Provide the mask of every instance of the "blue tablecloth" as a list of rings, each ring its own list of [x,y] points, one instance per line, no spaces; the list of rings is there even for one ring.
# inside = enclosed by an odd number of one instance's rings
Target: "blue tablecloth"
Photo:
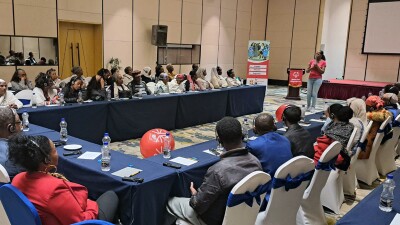
[[[24,131],[24,134],[29,135],[45,135],[45,133],[54,132],[54,131],[47,128],[32,124],[30,124],[29,128],[31,129],[28,131]]]
[[[166,167],[114,151],[111,152],[111,170],[108,172],[101,171],[100,156],[94,160],[89,160],[77,159],[79,156],[62,156],[65,151],[62,147],[58,147],[59,160],[58,171],[66,176],[70,181],[78,183],[87,187],[91,198],[96,199],[103,193],[109,190],[114,190],[118,195],[120,202],[120,215],[123,224],[157,225],[162,224],[166,204],[174,182],[176,178],[176,174],[173,169]],[[134,177],[144,178],[144,182],[140,184],[122,181],[120,177],[115,176],[110,173],[112,173],[129,166],[142,170],[142,172]],[[68,144],[79,144],[83,146],[82,152],[88,151],[101,152],[101,146],[69,136]],[[46,133],[46,136],[52,140],[58,140],[59,136],[58,132]]]
[[[397,186],[394,190],[394,195],[393,208],[392,212],[384,212],[379,209],[380,196],[382,192],[383,186],[381,185],[376,188],[351,210],[341,219],[335,224],[338,225],[389,225],[397,213],[400,213],[400,171],[399,169],[394,172],[394,179]]]
[[[68,104],[65,106],[39,107],[35,109],[29,108],[19,109],[18,114],[26,110],[29,114],[30,122],[57,131],[60,129],[59,125],[60,119],[64,117],[68,124],[68,132],[72,135],[81,139],[100,144],[104,133],[108,132],[113,141],[120,141],[140,137],[151,128],[161,128],[169,130],[202,124],[216,121],[227,115],[241,116],[242,115],[260,112],[263,110],[263,105],[265,94],[265,86],[243,86],[245,87],[230,88],[223,89],[216,91],[207,91],[195,93],[178,94],[174,94],[163,96],[146,96],[141,99],[96,102],[82,104]]]

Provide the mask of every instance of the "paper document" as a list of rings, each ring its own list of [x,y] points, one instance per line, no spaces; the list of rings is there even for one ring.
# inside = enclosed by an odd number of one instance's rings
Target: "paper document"
[[[303,127],[307,127],[311,125],[311,123],[305,124],[306,123],[301,123],[300,121],[299,125],[301,125]]]
[[[399,225],[400,223],[400,214],[397,213],[396,216],[395,216],[390,224],[391,225]]]
[[[181,157],[177,157],[169,161],[184,165],[189,166],[198,162],[199,161],[197,161],[193,159],[185,158]]]
[[[97,158],[97,157],[101,155],[101,152],[92,152],[88,151],[84,153],[77,158],[80,159],[86,159],[93,160]]]
[[[278,131],[281,131],[286,132],[286,129],[284,128],[279,128]]]
[[[217,155],[213,152],[209,150],[205,150],[202,152],[207,153],[215,156]]]
[[[111,174],[113,175],[121,177],[127,177],[134,176],[140,173],[142,170],[130,167],[126,167],[113,173]]]
[[[310,119],[310,121],[315,122],[325,123],[325,120],[317,119]]]

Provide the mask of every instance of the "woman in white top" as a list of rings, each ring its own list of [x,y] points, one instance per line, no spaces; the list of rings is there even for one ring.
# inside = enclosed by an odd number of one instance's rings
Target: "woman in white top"
[[[227,71],[227,76],[228,74],[227,81],[229,87],[230,87],[234,86],[232,87],[240,86],[241,84],[241,82],[237,79],[239,78],[235,77],[235,73],[233,69],[231,69]]]
[[[169,87],[168,83],[169,79],[168,75],[165,73],[161,73],[158,81],[155,87],[154,94],[169,93]]]
[[[222,70],[218,65],[216,68],[212,68],[211,73],[211,82],[215,89],[216,88],[224,88],[228,86],[227,82],[225,77],[222,76]]]
[[[195,81],[199,87],[201,91],[212,89],[214,89],[213,85],[208,81],[207,81],[205,77],[207,74],[206,69],[204,68],[199,68],[196,73],[197,77],[196,81]]]
[[[18,92],[18,91],[25,90],[31,90],[34,88],[32,82],[30,81],[29,80],[25,71],[26,70],[21,69],[17,69],[14,73],[11,79],[11,90]]]
[[[12,92],[7,90],[7,83],[5,80],[1,79],[0,80],[0,107],[8,107],[12,108],[17,109],[21,108],[23,105],[14,95]]]
[[[188,91],[190,86],[187,80],[186,79],[184,74],[179,74],[175,76],[175,80],[174,78],[170,83],[169,81],[169,88],[171,93],[180,93]]]
[[[54,104],[58,103],[57,97],[57,92],[53,89],[52,88],[53,84],[51,78],[47,74],[43,73],[39,73],[35,80],[36,85],[33,91],[34,96],[31,98],[35,97],[36,102],[37,106],[41,106],[49,104]]]

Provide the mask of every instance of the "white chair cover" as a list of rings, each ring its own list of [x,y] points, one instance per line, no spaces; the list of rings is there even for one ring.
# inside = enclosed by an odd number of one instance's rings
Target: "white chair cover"
[[[345,172],[338,169],[334,170],[332,170],[329,175],[328,179],[324,187],[321,192],[321,204],[335,213],[338,214],[340,213],[340,208],[343,202],[344,202],[343,181],[343,175]],[[352,144],[354,140],[357,130],[355,127],[349,139],[348,143],[349,144],[345,147],[351,151]]]
[[[16,95],[15,93],[15,97],[19,100],[25,105],[30,105],[30,101],[31,101],[33,95],[33,91],[31,90],[21,90],[23,91],[19,91]]]
[[[11,225],[11,224],[6,213],[3,205],[1,201],[0,202],[0,224],[3,225]]]
[[[376,165],[376,154],[379,147],[384,136],[384,133],[380,133],[378,132],[374,140],[369,158],[367,159],[358,160],[355,167],[356,169],[356,173],[357,179],[369,185],[371,185],[373,181],[374,181],[379,178],[379,176]],[[382,130],[384,129],[391,119],[391,117],[389,117],[382,123],[379,129]]]
[[[155,83],[154,82],[150,82],[146,84],[148,88],[151,92],[151,94],[154,94],[155,87]]]
[[[376,164],[379,174],[384,175],[385,175],[397,169],[395,162],[395,158],[396,154],[395,149],[397,143],[399,139],[400,133],[400,127],[396,125],[397,126],[393,126],[393,137],[385,142],[383,145],[380,145],[376,155]],[[398,115],[393,123],[394,124],[400,123],[400,115]]]
[[[267,208],[264,212],[260,212],[257,217],[256,225],[296,225],[296,216],[298,211],[300,207],[300,203],[303,197],[304,191],[308,185],[310,181],[304,181],[296,188],[287,190],[286,192],[285,187],[276,188],[275,190],[273,187],[267,207]],[[307,157],[303,156],[297,156],[288,161],[279,167],[275,174],[275,179],[286,179],[289,175],[293,178],[305,173],[307,173],[314,170],[315,166],[313,160]]]
[[[223,225],[235,225],[254,224],[261,205],[261,203],[265,196],[265,193],[259,196],[261,200],[260,205],[253,199],[253,203],[251,207],[246,204],[247,203],[242,203],[232,207],[226,207],[225,216],[224,215]],[[231,194],[243,194],[247,192],[255,192],[256,188],[269,182],[271,178],[269,174],[261,171],[255,171],[243,178],[240,182],[235,185],[231,191]],[[181,219],[176,220],[176,225],[190,225],[192,224]]]
[[[10,178],[8,173],[4,167],[0,164],[0,183],[10,183]]]
[[[356,153],[352,156],[349,169],[345,172],[343,172],[343,190],[344,194],[353,195],[355,194],[356,188],[357,186],[358,188],[358,184],[356,176],[355,165],[358,161],[357,159],[359,154],[361,150],[361,147],[357,147]],[[359,143],[364,143],[370,130],[372,126],[373,121],[370,121],[366,128],[365,128],[361,137],[359,141]]]
[[[309,186],[305,191],[301,202],[301,206],[297,214],[297,225],[304,225],[308,224],[313,225],[326,225],[327,223],[323,208],[321,204],[321,192],[326,183],[328,178],[330,174],[330,171],[326,170],[316,167],[314,174]],[[339,153],[342,146],[339,142],[335,141],[326,149],[322,155],[319,160],[322,163],[328,163],[336,157]]]
[[[251,207],[245,203],[240,204],[232,207],[227,207],[225,213],[224,219],[222,225],[235,225],[254,224],[256,220],[258,213],[260,209],[261,203],[265,196],[265,193],[260,196],[261,201],[259,205],[253,198],[253,203]],[[234,187],[231,192],[231,194],[243,194],[247,192],[254,192],[259,185],[264,185],[269,182],[271,178],[269,174],[261,171],[255,171],[244,178],[237,184]]]

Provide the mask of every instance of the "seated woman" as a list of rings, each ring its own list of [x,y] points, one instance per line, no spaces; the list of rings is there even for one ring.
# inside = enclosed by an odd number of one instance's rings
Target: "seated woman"
[[[159,81],[157,83],[155,87],[154,94],[169,93],[169,87],[168,83],[169,79],[168,75],[165,73],[161,73],[159,77]]]
[[[150,67],[144,67],[142,72],[141,77],[142,81],[144,81],[145,83],[154,82],[156,77],[152,76],[152,72]]]
[[[380,97],[372,95],[373,96],[369,96],[366,100],[367,119],[373,121],[371,129],[368,134],[367,137],[367,143],[365,151],[361,151],[358,157],[358,159],[368,159],[370,155],[372,148],[372,146],[380,126],[390,115],[391,117],[391,113],[385,109],[384,108],[384,103],[381,99]]]
[[[172,80],[169,84],[169,88],[171,93],[180,93],[189,91],[190,85],[190,84],[186,79],[186,75],[182,74],[179,74],[174,77],[176,78]]]
[[[199,68],[196,73],[197,77],[197,79],[195,81],[201,91],[212,89],[214,89],[213,85],[208,81],[206,79],[207,74],[206,69],[202,68]]]
[[[34,87],[33,92],[36,102],[37,106],[42,106],[52,104],[57,104],[58,102],[57,90],[53,89],[53,84],[51,78],[47,74],[43,73],[39,73],[39,74],[35,79],[35,89]]]
[[[11,79],[11,90],[17,92],[24,90],[33,90],[34,87],[32,83],[28,78],[26,72],[22,69],[17,69],[14,73]]]
[[[65,83],[69,83],[72,77],[77,77],[81,78],[83,82],[82,89],[86,89],[87,85],[85,77],[83,75],[83,71],[81,67],[80,66],[76,66],[71,69],[72,75],[69,77],[63,80],[62,79],[62,83],[67,84]]]
[[[384,103],[384,108],[389,111],[392,115],[392,122],[394,121],[399,114],[399,111],[397,103],[398,103],[398,98],[396,94],[392,93],[385,93],[382,98],[382,99]]]
[[[114,74],[115,77],[114,78],[115,82],[112,84],[111,89],[111,94],[113,98],[130,98],[132,97],[132,93],[130,88],[123,83],[123,77],[119,72]]]
[[[176,75],[174,71],[174,67],[170,64],[167,64],[166,68],[168,72],[168,76],[170,82],[171,81],[175,78],[175,74]]]
[[[51,68],[50,69],[46,71],[46,74],[51,78],[53,83],[53,87],[56,89],[60,88],[64,88],[60,86],[61,82],[61,78],[60,80],[58,74],[57,76],[57,71],[55,69]]]
[[[115,67],[110,70],[112,71],[108,71],[108,69],[104,75],[105,86],[110,86],[114,84],[115,80],[116,77],[120,74],[120,70],[116,67]]]
[[[314,163],[317,164],[319,159],[328,146],[335,141],[341,142],[342,146],[342,151],[349,157],[346,157],[339,155],[336,161],[336,166],[340,169],[347,170],[347,168],[342,168],[341,166],[349,162],[351,153],[346,151],[346,147],[355,126],[348,121],[353,117],[353,112],[351,108],[347,106],[343,106],[339,104],[334,104],[329,107],[328,112],[332,122],[328,125],[324,135],[321,137],[317,138],[316,144],[314,144]]]
[[[365,103],[362,99],[356,98],[351,98],[347,100],[347,104],[353,111],[353,116],[350,120],[350,124],[351,122],[353,124],[356,129],[357,127],[356,135],[353,142],[353,146],[351,156],[355,154],[357,149],[357,144],[361,138],[362,135],[367,125],[366,111],[366,107]]]
[[[200,89],[196,82],[197,78],[197,75],[195,70],[191,70],[193,71],[190,71],[189,76],[187,76],[187,80],[189,84],[189,91],[196,91],[200,90]]]
[[[0,107],[8,107],[12,108],[17,109],[21,108],[23,106],[22,102],[18,100],[12,92],[7,90],[7,83],[5,80],[1,79],[0,80]]]
[[[106,96],[105,84],[104,77],[108,70],[103,68],[98,71],[97,75],[93,76],[89,83],[87,87],[86,98],[87,99],[95,101],[100,101],[105,100]]]
[[[83,81],[81,78],[77,77],[73,77],[68,84],[64,87],[63,91],[64,95],[64,101],[67,103],[77,103],[79,98],[79,92],[81,91],[81,87],[83,83]],[[80,100],[83,101],[83,99]]]
[[[53,142],[44,136],[26,136],[22,134],[18,134],[9,139],[9,158],[17,164],[25,168],[27,172],[18,173],[11,183],[22,192],[33,204],[38,211],[42,225],[66,225],[86,220],[97,219],[113,222],[118,205],[118,197],[114,192],[110,191],[106,192],[95,201],[88,199],[88,192],[86,187],[69,181],[63,175],[56,173],[58,162],[58,154]]]
[[[241,84],[240,80],[235,75],[235,73],[233,69],[231,69],[227,71],[227,74],[228,76],[226,80],[229,87],[230,87],[234,86],[232,87],[240,86]]]

